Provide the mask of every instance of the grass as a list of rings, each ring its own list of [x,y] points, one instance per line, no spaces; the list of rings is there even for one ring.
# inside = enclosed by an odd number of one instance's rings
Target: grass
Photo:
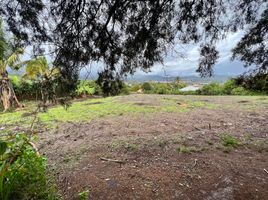
[[[233,136],[229,134],[225,134],[221,136],[222,145],[226,147],[231,147],[236,148],[239,144],[239,143],[238,139]]]
[[[266,141],[261,140],[257,140],[254,144],[254,148],[260,153],[261,153],[266,150],[267,151],[268,151],[268,147],[266,143],[264,142]]]
[[[129,102],[120,102],[120,97],[113,97],[94,99],[84,100],[86,101],[74,102],[67,110],[61,106],[57,106],[49,108],[47,112],[39,113],[38,116],[39,123],[43,124],[48,128],[53,128],[61,123],[66,122],[87,122],[93,119],[105,117],[110,116],[117,116],[127,114],[131,114],[161,112],[187,112],[194,108],[199,107],[206,106],[201,102],[197,102],[185,101],[182,105],[178,105],[176,101],[164,101],[158,106],[139,105]],[[29,127],[34,116],[30,114],[35,110],[37,103],[29,102],[25,102],[26,108],[23,110],[12,112],[0,114],[0,124],[5,125],[14,125],[18,124],[22,127]]]
[[[111,116],[117,116],[131,114],[141,114],[163,112],[173,113],[188,112],[197,108],[202,108],[217,109],[219,106],[224,107],[229,105],[233,110],[233,104],[241,106],[244,108],[248,106],[255,107],[255,105],[259,105],[263,107],[268,107],[268,97],[253,97],[255,96],[247,97],[226,97],[226,102],[221,105],[223,101],[217,102],[217,100],[212,103],[203,100],[211,97],[197,96],[169,96],[161,97],[159,102],[157,105],[151,106],[145,104],[137,105],[137,103],[129,101],[121,101],[121,96],[116,97],[101,98],[95,99],[90,99],[73,103],[67,110],[60,105],[48,109],[48,111],[44,113],[39,113],[38,118],[39,124],[48,128],[54,128],[65,122],[88,122],[93,119],[101,118]],[[30,114],[36,109],[37,103],[35,102],[23,102],[25,105],[25,109],[19,111],[0,114],[0,127],[7,127],[11,125],[13,127],[18,125],[22,128],[29,128],[34,116]],[[250,104],[237,104],[237,101],[245,100],[251,102]]]
[[[169,141],[168,143],[168,140],[161,139],[158,143],[158,146],[162,148],[163,148],[168,145]]]
[[[202,150],[195,148],[197,147],[191,146],[183,146],[185,145],[178,147],[177,150],[179,153],[185,153],[198,152]]]
[[[127,150],[128,151],[133,151],[138,150],[139,146],[136,144],[132,143],[122,140],[114,140],[110,145],[111,148],[114,149],[119,149],[123,148]]]

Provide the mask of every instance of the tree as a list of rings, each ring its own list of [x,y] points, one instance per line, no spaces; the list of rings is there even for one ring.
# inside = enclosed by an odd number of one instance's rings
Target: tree
[[[259,17],[260,12],[264,17],[268,9],[266,0],[199,0],[146,0],[142,1],[124,0],[46,0],[12,1],[4,0],[0,8],[0,12],[9,27],[11,32],[24,41],[26,45],[33,45],[37,46],[35,53],[40,54],[43,44],[51,44],[53,48],[54,65],[60,66],[62,77],[67,80],[69,84],[76,82],[80,68],[93,61],[102,61],[105,65],[104,73],[113,74],[114,77],[120,77],[129,73],[133,74],[138,68],[148,72],[155,62],[162,62],[165,54],[170,47],[176,44],[197,43],[200,47],[200,63],[197,70],[203,76],[212,76],[213,68],[218,58],[218,52],[216,48],[217,41],[226,37],[227,33],[234,32],[240,29],[247,29],[248,33],[240,43],[241,49],[245,40],[249,49],[254,45],[264,44],[264,48],[259,48],[259,53],[249,62],[250,54],[246,51],[236,50],[234,55],[247,63],[256,65],[258,70],[262,64],[258,61],[267,50],[267,43],[263,43],[267,35],[267,29],[262,29],[264,33],[259,35],[260,40],[255,40],[252,36],[257,27],[267,27],[267,18]],[[267,63],[263,62],[263,67],[267,69]]]
[[[262,14],[262,15],[259,21],[253,26],[250,29],[233,50],[233,59],[238,58],[243,61],[244,61],[246,67],[256,64],[255,74],[256,72],[258,77],[259,74],[268,74],[268,20],[268,9],[266,9]]]
[[[18,48],[13,52],[9,53],[8,48],[8,44],[5,39],[4,33],[2,29],[2,23],[0,20],[0,96],[1,104],[2,102],[4,108],[4,112],[8,109],[9,109],[13,102],[15,100],[18,106],[20,107],[22,106],[19,102],[16,96],[12,85],[9,79],[8,74],[7,68],[9,67],[14,69],[14,68],[18,67],[18,66],[20,62],[20,55],[22,55],[24,51],[20,48]]]
[[[54,66],[50,67],[47,60],[44,56],[40,56],[36,58],[25,62],[24,61],[25,67],[25,73],[23,77],[29,79],[39,82],[41,86],[40,90],[41,92],[41,98],[44,106],[47,102],[49,99],[55,103],[57,101],[56,98],[56,86],[55,79],[57,79],[59,75],[59,71],[57,67]]]

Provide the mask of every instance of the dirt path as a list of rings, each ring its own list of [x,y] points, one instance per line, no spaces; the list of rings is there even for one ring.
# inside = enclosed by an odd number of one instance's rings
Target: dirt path
[[[194,109],[189,112],[179,113],[158,112],[147,114],[127,114],[93,120],[87,123],[66,123],[50,134],[41,136],[40,150],[49,158],[50,164],[57,174],[57,181],[64,199],[78,199],[78,193],[89,189],[90,199],[205,199],[212,200],[224,199],[228,200],[237,199],[268,199],[268,151],[268,112],[266,102],[259,103],[256,99],[223,97],[194,97],[196,101],[212,102],[218,107],[212,108],[203,107]],[[156,105],[160,103],[159,98],[173,98],[177,100],[185,100],[190,97],[177,96],[135,95],[120,97],[119,101],[126,102],[133,102],[137,104],[151,104]],[[240,142],[237,148],[223,146],[222,135],[233,135]],[[123,161],[123,164],[100,160],[101,157]]]

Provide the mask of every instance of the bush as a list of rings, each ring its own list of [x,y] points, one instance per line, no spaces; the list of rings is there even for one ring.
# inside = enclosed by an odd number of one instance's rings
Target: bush
[[[150,92],[153,88],[149,82],[144,82],[146,83],[143,83],[141,87],[144,92],[147,93],[145,92]]]
[[[38,99],[36,98],[41,96],[40,86],[41,88],[40,84],[37,83],[29,80],[22,79],[16,76],[12,76],[11,78],[11,82],[12,84],[16,95],[19,100],[22,100],[29,99],[27,100]]]
[[[54,188],[49,185],[46,174],[46,159],[43,157],[38,155],[30,144],[30,137],[23,133],[19,133],[14,135],[6,136],[6,138],[0,137],[0,174],[1,172],[0,181],[0,200],[19,199],[21,200],[26,199],[56,199]]]
[[[221,85],[217,83],[213,83],[206,85],[202,87],[202,88],[199,92],[200,94],[205,95],[222,95],[223,93],[223,89]]]
[[[130,91],[133,92],[138,92],[141,88],[140,84],[134,84],[130,87]]]
[[[239,87],[233,88],[231,92],[232,95],[249,95],[250,94],[249,91],[248,91],[244,88],[240,86]]]
[[[127,86],[124,82],[120,91],[121,96],[122,95],[126,95],[130,94],[130,90],[129,86]]]
[[[242,75],[234,79],[234,80],[238,86],[242,86],[244,88],[248,90],[255,91],[253,92],[268,94],[268,73],[258,73],[256,74],[252,74]]]
[[[96,82],[92,80],[83,80],[81,81],[80,81],[78,85],[76,90],[76,94],[79,96],[98,95],[102,95],[102,92],[100,86],[96,84]]]
[[[232,94],[232,90],[236,88],[237,87],[238,87],[236,84],[234,79],[229,79],[231,80],[227,80],[224,84],[222,89],[224,90],[222,92],[227,95],[228,95]]]
[[[172,92],[172,87],[169,87],[171,86],[165,83],[155,83],[153,86],[153,93],[158,94],[171,94]]]

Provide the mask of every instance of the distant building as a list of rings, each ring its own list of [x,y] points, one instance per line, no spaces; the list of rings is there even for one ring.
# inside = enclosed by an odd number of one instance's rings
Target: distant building
[[[190,91],[196,91],[200,89],[200,86],[195,85],[191,85],[180,89],[179,91],[185,92]]]

